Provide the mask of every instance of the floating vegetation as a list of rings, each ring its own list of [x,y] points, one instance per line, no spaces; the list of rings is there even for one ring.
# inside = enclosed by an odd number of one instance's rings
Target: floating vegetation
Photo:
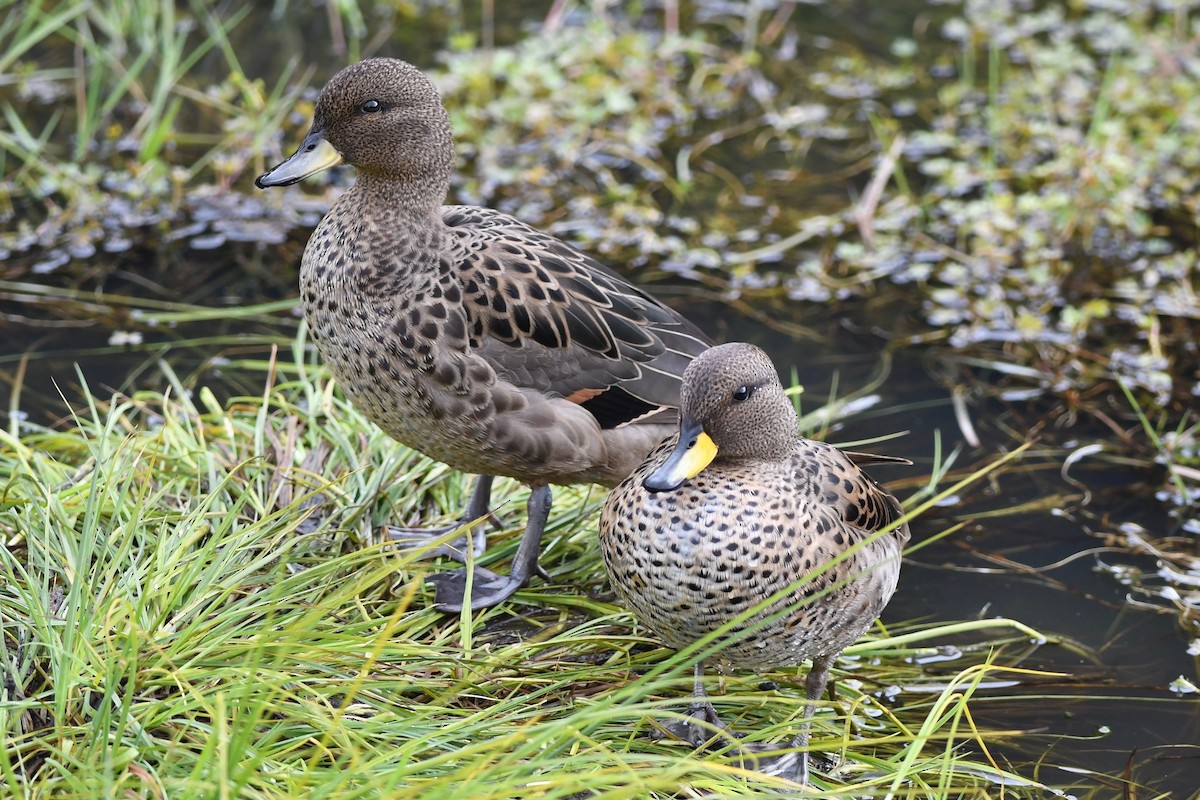
[[[1150,568],[1113,558],[1106,559],[1097,566],[1131,589],[1131,602],[1157,611],[1173,614],[1190,641],[1186,648],[1189,655],[1200,655],[1200,557],[1196,545],[1200,529],[1200,422],[1191,417],[1172,428],[1166,428],[1167,415],[1160,410],[1153,421],[1139,405],[1132,390],[1122,386],[1126,397],[1136,413],[1146,438],[1155,452],[1154,461],[1162,470],[1154,496],[1166,509],[1174,530],[1150,531],[1135,522],[1102,525],[1099,530],[1122,551],[1136,557],[1148,558],[1154,567]]]
[[[950,346],[1037,368],[1042,374],[1040,389],[1059,394],[1116,378],[1141,391],[1155,407],[1178,408],[1200,392],[1195,341],[1200,312],[1196,294],[1200,117],[1179,113],[1200,103],[1195,75],[1200,65],[1189,31],[1194,24],[1179,5],[1177,14],[1161,13],[1149,3],[1135,9],[1109,10],[1099,7],[1074,15],[1058,4],[1035,9],[1020,3],[997,5],[967,2],[964,17],[946,25],[945,33],[962,43],[962,79],[941,88],[939,109],[927,129],[911,132],[899,167],[910,172],[914,189],[882,204],[889,231],[876,236],[876,250],[860,261],[887,265],[889,277],[926,287],[921,307],[929,323],[945,332]]]
[[[588,19],[502,47],[475,50],[470,36],[443,54],[438,83],[451,110],[462,162],[455,198],[495,206],[575,240],[617,263],[667,270],[697,280],[724,296],[777,304],[871,296],[887,280],[913,292],[929,328],[953,348],[1033,366],[1042,376],[1036,388],[1056,395],[1116,376],[1165,409],[1200,393],[1195,346],[1200,120],[1182,111],[1197,106],[1196,60],[1186,2],[1165,13],[1150,4],[1127,10],[966,2],[958,18],[945,9],[921,38],[896,40],[887,57],[869,57],[816,36],[799,35],[783,5],[773,15],[701,3],[688,33],[671,35],[618,15]],[[310,117],[311,90],[287,70],[270,85],[247,76],[230,42],[243,12],[222,19],[204,2],[178,12],[169,4],[62,6],[50,2],[7,17],[0,33],[7,73],[0,94],[9,129],[0,133],[9,232],[0,236],[0,254],[37,253],[27,267],[42,274],[149,239],[211,250],[237,241],[280,245],[290,229],[311,227],[338,187],[337,179],[277,201],[250,194],[248,177],[288,145]],[[65,45],[83,49],[92,72],[39,63]],[[190,69],[203,59],[219,59],[222,78],[198,86]],[[848,203],[847,180],[865,192]]]
[[[231,185],[260,162],[265,124],[280,123],[301,89],[288,86],[293,73],[285,71],[272,89],[245,76],[228,35],[248,15],[249,5],[229,15],[200,1],[178,11],[173,3],[73,3],[0,1],[0,11],[7,7],[0,35],[0,107],[8,124],[0,132],[0,218],[10,223],[0,238],[0,261],[28,252],[37,253],[30,268],[35,275],[53,272],[71,261],[121,253],[136,245],[190,242],[206,248],[227,241],[281,242],[286,231],[265,222],[257,201],[229,194]],[[222,79],[206,85],[198,65],[219,57]]]

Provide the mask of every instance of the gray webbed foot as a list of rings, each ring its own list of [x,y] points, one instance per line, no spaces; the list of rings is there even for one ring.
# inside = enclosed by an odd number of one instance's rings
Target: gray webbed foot
[[[509,598],[535,574],[545,575],[536,562],[552,499],[549,486],[533,486],[528,503],[528,520],[508,577],[503,576],[480,567],[474,567],[470,591],[470,610],[478,610],[496,605]],[[460,613],[467,600],[468,569],[432,574],[425,580],[435,586],[435,609],[447,613]]]
[[[504,576],[477,566],[472,573],[465,569],[433,574],[426,577],[426,582],[435,586],[434,608],[445,613],[461,613],[467,594],[468,577],[471,577],[470,607],[472,611],[484,609],[498,604],[509,598],[527,582],[527,577]]]
[[[388,526],[388,537],[404,550],[416,550],[455,530],[467,528],[464,536],[428,549],[419,557],[423,559],[446,557],[465,564],[470,557],[479,558],[486,551],[486,535],[482,523],[486,521],[497,524],[489,510],[490,496],[494,477],[481,474],[476,481],[465,513],[459,521],[450,525],[428,528]]]
[[[663,733],[656,734],[661,738],[664,734],[680,741],[686,742],[696,749],[706,748],[711,745],[723,746],[738,737],[719,718],[711,703],[704,701],[692,703],[687,712],[687,719],[681,720],[660,721],[656,723]]]
[[[423,560],[445,557],[461,563],[467,563],[468,558],[479,558],[486,550],[486,532],[476,523],[468,534],[427,549],[419,557]],[[468,519],[456,524],[432,528],[416,528],[389,526],[387,532],[390,539],[403,550],[416,550],[425,547],[428,543],[468,524]]]
[[[825,689],[829,669],[834,655],[816,656],[806,682],[806,704],[801,731],[787,744],[741,742],[739,736],[720,721],[708,698],[703,683],[703,662],[697,662],[694,669],[693,700],[685,720],[658,723],[660,729],[670,736],[688,743],[698,750],[709,750],[731,746],[732,754],[740,758],[743,767],[767,775],[783,777],[805,787],[809,780],[809,746],[811,726],[816,704]],[[830,770],[837,766],[837,757],[831,754],[814,754],[811,758],[823,772]]]

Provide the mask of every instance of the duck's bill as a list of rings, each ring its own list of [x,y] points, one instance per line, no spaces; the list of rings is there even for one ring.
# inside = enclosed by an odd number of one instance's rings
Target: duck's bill
[[[693,478],[711,463],[717,454],[718,447],[698,423],[689,423],[685,421],[681,426],[679,439],[675,448],[663,464],[644,480],[643,485],[651,492],[670,491],[676,489],[689,479]]]
[[[257,178],[256,185],[260,188],[291,185],[305,178],[342,163],[342,156],[324,137],[321,133],[313,132],[307,136],[297,152],[275,167]]]

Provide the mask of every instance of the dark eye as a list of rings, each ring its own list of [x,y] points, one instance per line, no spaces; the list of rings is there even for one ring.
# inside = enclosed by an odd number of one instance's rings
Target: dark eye
[[[365,113],[374,113],[381,110],[381,104],[378,100],[372,99],[363,103],[360,110]]]
[[[740,403],[748,399],[753,393],[755,387],[747,385],[742,385],[733,391],[732,399],[733,403]]]

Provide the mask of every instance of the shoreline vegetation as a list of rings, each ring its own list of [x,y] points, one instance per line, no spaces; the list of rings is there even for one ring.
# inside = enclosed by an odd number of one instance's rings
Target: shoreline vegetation
[[[1075,489],[1070,508],[1114,553],[1105,563],[1141,607],[1176,617],[1189,655],[1200,655],[1200,499],[1198,239],[1200,235],[1200,4],[907,4],[895,33],[861,45],[831,24],[846,8],[696,2],[671,34],[656,3],[629,15],[580,3],[553,3],[565,16],[509,21],[489,2],[275,3],[271,11],[211,2],[0,0],[0,313],[19,338],[0,357],[0,375],[10,390],[0,452],[0,779],[13,795],[176,797],[594,797],[758,796],[781,787],[722,756],[688,756],[685,747],[646,738],[654,718],[687,707],[690,655],[662,650],[610,601],[594,539],[599,489],[558,489],[546,547],[556,581],[522,590],[516,612],[446,618],[428,609],[427,562],[412,562],[374,539],[381,523],[448,521],[470,484],[389,440],[346,404],[305,350],[291,273],[307,234],[351,176],[337,173],[267,198],[250,182],[300,137],[323,79],[347,62],[394,47],[429,71],[450,108],[460,161],[451,201],[495,206],[574,243],[650,285],[726,307],[798,341],[812,340],[802,309],[836,304],[886,352],[913,347],[932,353],[969,454],[942,452],[896,492],[909,508],[1029,446],[998,469],[1058,470]],[[1039,686],[1052,703],[1059,677],[1021,666],[1048,638],[1014,619],[892,626],[860,641],[834,669],[838,702],[822,704],[813,745],[842,761],[829,781],[818,768],[813,784],[829,796],[1097,796],[1148,776],[1072,774],[1038,758],[1040,734],[985,725],[974,711]],[[804,692],[738,673],[713,701],[736,728],[764,741],[789,740]],[[103,343],[72,351],[75,361],[119,355],[141,359],[115,391],[63,373],[50,400],[24,388],[43,336],[78,330]],[[1120,470],[1164,523],[1155,531],[1092,510],[1101,469]],[[509,559],[520,531],[505,525],[488,557]],[[27,413],[31,405],[70,410],[51,425]],[[502,487],[500,514],[525,500],[516,484]],[[950,517],[929,522],[922,539],[955,533]],[[194,373],[176,372],[183,354],[202,353]],[[984,408],[1003,411],[1003,424],[986,426]],[[1194,693],[1195,675],[1172,689]],[[305,40],[315,25],[330,41]]]
[[[433,567],[374,539],[383,520],[449,520],[469,482],[390,440],[341,398],[299,345],[291,362],[241,364],[264,377],[260,395],[221,401],[204,389],[193,398],[163,364],[171,390],[92,400],[74,410],[74,424],[0,435],[6,545],[1,551],[6,701],[0,707],[5,736],[0,773],[13,795],[46,790],[65,796],[411,797],[667,797],[685,786],[726,796],[756,796],[788,785],[745,768],[730,754],[688,755],[688,746],[648,738],[656,719],[683,713],[690,699],[691,661],[713,638],[677,654],[653,642],[610,598],[594,536],[601,493],[591,487],[562,487],[548,527],[546,556],[556,575],[518,593],[515,617],[501,608],[449,617],[434,611],[422,577]],[[993,747],[1021,732],[979,728],[968,705],[1017,684],[1051,681],[1055,676],[1019,666],[1047,640],[1019,621],[991,619],[951,624],[878,627],[835,664],[838,703],[822,702],[812,747],[841,763],[831,780],[816,774],[812,783],[834,796],[874,796],[896,791],[931,798],[1003,790],[1011,797],[1044,796],[1039,784],[990,754]],[[787,741],[805,704],[797,673],[785,670],[771,689],[756,676],[737,674],[713,701],[757,741]],[[496,505],[500,515],[521,505],[526,489],[506,480]],[[521,526],[506,525],[495,539],[495,558],[511,557]],[[962,483],[929,497],[912,514],[963,488]]]

